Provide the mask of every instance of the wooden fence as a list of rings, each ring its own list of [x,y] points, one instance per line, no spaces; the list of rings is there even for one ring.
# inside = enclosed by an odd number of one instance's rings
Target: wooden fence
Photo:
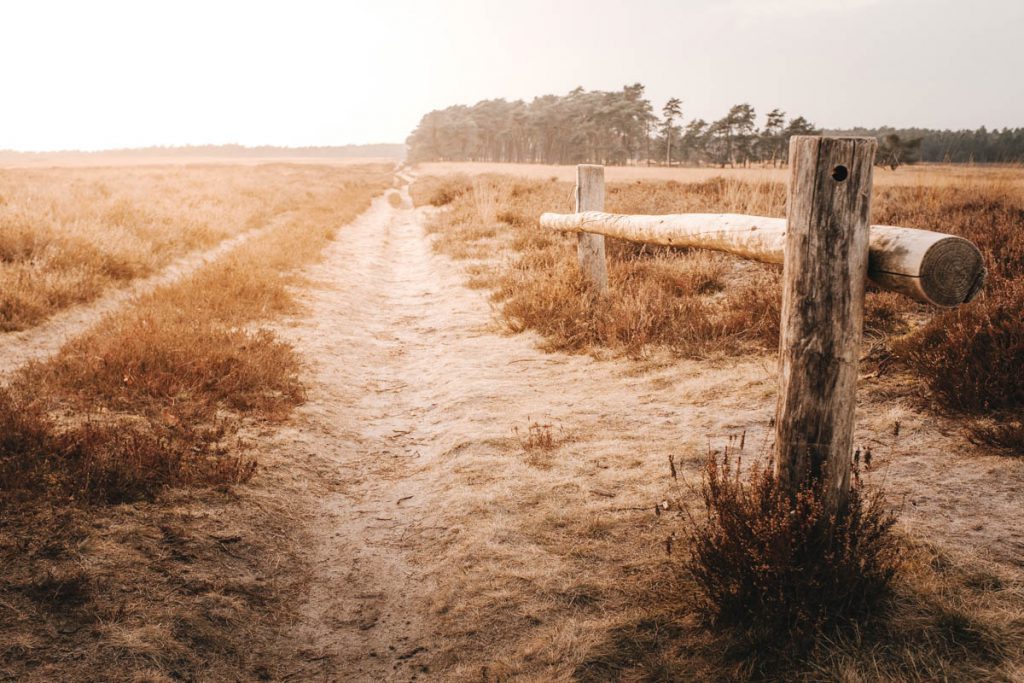
[[[542,227],[578,233],[578,263],[593,287],[602,294],[609,287],[604,249],[604,236],[654,244],[713,249],[756,260],[784,264],[779,373],[780,388],[776,414],[775,472],[792,491],[814,480],[825,482],[827,504],[837,509],[847,499],[852,463],[855,393],[863,320],[864,293],[868,279],[882,289],[899,292],[919,301],[949,307],[970,301],[981,289],[986,274],[979,250],[966,239],[937,232],[892,226],[869,226],[873,166],[877,143],[873,138],[833,138],[797,135],[790,142],[790,172],[787,219],[725,214],[689,214],[658,216],[604,214],[604,167],[582,164],[577,171],[577,213],[541,215]]]

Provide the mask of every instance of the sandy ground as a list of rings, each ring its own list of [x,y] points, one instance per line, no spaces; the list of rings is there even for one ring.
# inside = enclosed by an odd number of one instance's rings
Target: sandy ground
[[[615,361],[540,352],[532,335],[505,336],[496,327],[486,294],[465,288],[462,266],[432,252],[422,210],[413,209],[405,189],[398,209],[379,199],[329,246],[321,263],[307,270],[304,315],[281,324],[280,331],[307,359],[308,400],[288,426],[259,438],[258,449],[272,455],[270,469],[301,468],[318,474],[302,494],[313,511],[308,515],[308,597],[292,636],[300,658],[295,680],[436,680],[484,678],[504,656],[503,672],[536,680],[567,679],[593,646],[601,611],[584,612],[564,595],[575,595],[604,570],[600,561],[579,559],[579,549],[550,539],[569,520],[584,519],[595,540],[628,528],[629,546],[606,540],[604,552],[642,559],[660,553],[652,539],[665,537],[650,511],[670,490],[666,457],[673,454],[692,478],[709,446],[746,431],[747,451],[763,450],[775,399],[775,360],[766,357],[709,364],[672,360]],[[882,480],[904,509],[902,527],[912,534],[1022,577],[1024,551],[1024,462],[983,453],[963,439],[954,423],[918,412],[908,403],[886,399],[880,381],[864,377],[856,441],[874,450],[873,480]],[[554,447],[539,453],[525,439],[533,422],[551,425]]]

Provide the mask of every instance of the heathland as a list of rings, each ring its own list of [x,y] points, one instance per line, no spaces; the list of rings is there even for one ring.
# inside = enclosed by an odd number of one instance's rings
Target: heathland
[[[17,217],[20,257],[3,260],[26,290],[6,334],[26,335],[186,259],[247,234],[202,264],[81,327],[65,326],[67,339],[56,355],[5,371],[0,424],[0,549],[8,569],[0,585],[0,677],[29,680],[332,680],[401,679],[448,680],[1013,680],[1024,672],[1022,397],[1024,279],[1024,181],[1019,168],[915,167],[876,171],[873,221],[960,233],[981,247],[989,270],[987,290],[970,305],[942,312],[881,292],[869,292],[856,439],[865,485],[883,491],[896,513],[897,566],[889,595],[852,628],[814,633],[795,658],[744,632],[710,627],[694,577],[687,571],[689,512],[699,517],[707,455],[738,454],[747,468],[769,453],[775,392],[779,270],[718,254],[609,243],[610,296],[597,301],[576,274],[574,239],[540,230],[541,211],[572,211],[572,167],[428,164],[394,176],[388,167],[274,165],[4,170],[2,215]],[[781,216],[785,212],[784,170],[609,168],[608,210],[635,213],[726,211]],[[86,283],[54,290],[82,295],[30,296],[51,281]]]

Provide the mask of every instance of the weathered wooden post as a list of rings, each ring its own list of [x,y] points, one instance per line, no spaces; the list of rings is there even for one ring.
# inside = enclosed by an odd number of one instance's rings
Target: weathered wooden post
[[[599,294],[607,292],[608,280],[604,239],[603,235],[579,232],[577,245],[579,266],[586,279]],[[604,210],[605,193],[604,166],[583,164],[577,166],[576,212]]]
[[[877,145],[873,138],[830,138],[799,135],[791,139],[787,230],[784,259],[780,349],[780,391],[777,405],[775,470],[783,486],[794,491],[815,480],[821,483],[826,506],[837,511],[847,500],[851,473],[856,384],[863,319],[864,296],[868,263],[869,221],[873,163]]]

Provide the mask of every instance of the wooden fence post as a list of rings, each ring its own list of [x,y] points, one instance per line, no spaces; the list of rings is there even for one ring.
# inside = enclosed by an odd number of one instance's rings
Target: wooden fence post
[[[578,236],[578,260],[581,271],[597,293],[603,294],[607,291],[608,281],[604,239],[603,235],[580,232]],[[584,165],[577,165],[576,212],[591,211],[603,211],[605,198],[604,167],[599,165]]]
[[[776,416],[775,471],[784,487],[792,492],[816,480],[822,484],[825,503],[834,512],[847,501],[851,473],[856,384],[863,319],[864,294],[868,262],[869,219],[873,164],[877,143],[873,138],[829,138],[799,135],[791,139],[787,230],[784,259],[780,346],[780,388]]]

